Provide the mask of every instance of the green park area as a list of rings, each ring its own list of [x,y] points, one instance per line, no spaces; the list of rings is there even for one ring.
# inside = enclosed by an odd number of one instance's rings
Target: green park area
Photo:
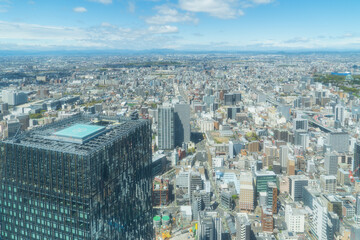
[[[350,93],[354,95],[359,97],[360,90],[359,85],[360,87],[360,75],[349,75],[347,76],[341,75],[321,74],[315,74],[314,76],[315,82],[320,82],[324,84],[331,84],[338,87],[345,92]]]

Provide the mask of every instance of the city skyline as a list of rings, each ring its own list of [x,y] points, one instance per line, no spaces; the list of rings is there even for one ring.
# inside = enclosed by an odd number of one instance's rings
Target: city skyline
[[[230,51],[309,50],[360,50],[360,34],[355,25],[359,20],[356,11],[360,5],[358,1],[322,1],[246,0],[179,0],[173,1],[151,0],[136,1],[104,0],[46,1],[42,0],[22,1],[0,0],[0,50],[139,50],[162,49],[208,51]]]
[[[343,238],[360,239],[360,182],[359,178],[360,94],[360,55],[353,52],[332,54],[323,53],[299,54],[295,53],[195,54],[142,54],[131,51],[126,54],[108,50],[111,54],[67,55],[68,51],[59,51],[61,57],[39,52],[39,56],[0,56],[0,185],[2,193],[0,197],[0,239],[145,239],[190,239],[194,240],[251,239],[339,239]]]
[[[360,1],[349,0],[57,0],[0,0],[0,239],[129,240],[175,240],[332,239],[360,240],[360,33],[358,29]]]

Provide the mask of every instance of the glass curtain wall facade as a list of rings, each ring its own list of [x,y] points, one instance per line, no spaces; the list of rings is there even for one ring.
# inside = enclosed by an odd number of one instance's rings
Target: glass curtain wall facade
[[[59,239],[152,239],[152,228],[151,183],[151,131],[149,122],[144,120],[126,121],[120,124],[108,127],[106,132],[83,144],[60,142],[51,139],[50,133],[74,123],[89,123],[89,118],[81,115],[71,119],[42,128],[23,135],[16,139],[6,140],[0,143],[0,201],[1,239],[40,239],[44,240]]]

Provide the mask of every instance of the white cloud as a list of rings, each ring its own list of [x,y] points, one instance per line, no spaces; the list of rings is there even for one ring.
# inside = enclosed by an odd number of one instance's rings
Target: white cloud
[[[4,5],[0,5],[0,13],[4,13],[8,12],[9,6]]]
[[[252,2],[256,4],[268,4],[274,2],[274,0],[249,0]]]
[[[148,24],[163,25],[168,23],[189,22],[197,23],[198,19],[193,16],[192,14],[188,13],[180,13],[175,9],[165,5],[161,6],[158,6],[154,8],[157,10],[157,14],[154,16],[147,18],[146,21]]]
[[[75,12],[82,13],[87,12],[87,9],[83,7],[77,7],[72,10]]]
[[[0,0],[0,13],[3,13],[8,12],[8,11],[11,6],[12,2],[9,0]]]
[[[238,15],[241,16],[245,15],[244,11],[240,9],[238,11]]]
[[[242,8],[246,8],[255,7],[259,5],[264,5],[272,3],[276,1],[277,0],[240,0],[240,2],[239,2]]]
[[[349,38],[355,36],[351,33],[347,33],[341,36],[344,38]]]
[[[108,27],[113,26],[111,24],[107,22],[105,22],[101,23],[101,26],[104,27]]]
[[[131,13],[135,13],[136,7],[135,3],[133,2],[128,2],[128,11]]]
[[[95,2],[96,2],[104,4],[111,4],[112,2],[112,0],[90,0],[88,1]]]
[[[360,49],[360,37],[356,34],[347,34],[337,37],[326,36],[320,37],[295,37],[287,39],[267,39],[255,41],[233,42],[222,42],[220,38],[218,42],[213,43],[205,36],[201,38],[181,38],[181,34],[176,34],[179,30],[177,27],[170,24],[158,25],[152,25],[146,28],[124,28],[104,21],[101,25],[88,28],[41,25],[15,22],[0,21],[0,49],[16,50],[31,49],[39,50],[40,49],[55,49],[59,50],[64,49],[70,50],[75,49],[79,50],[84,49],[132,49],[134,50],[160,48],[174,48],[190,50],[196,49],[209,50],[230,50],[234,49],[249,50],[269,50],[273,49],[277,50],[298,49]]]
[[[227,19],[236,18],[241,13],[237,7],[237,1],[233,0],[179,0],[179,7],[184,10],[192,12],[202,12],[210,14],[212,16],[217,17],[223,19]]]
[[[164,25],[162,26],[150,26],[149,28],[149,32],[156,34],[171,33],[176,33],[178,32],[178,28],[176,26]]]
[[[77,28],[50,26],[22,23],[14,23],[10,22],[0,21],[0,32],[3,34],[0,34],[0,39],[13,39],[38,40],[42,40],[60,38],[64,40],[70,39],[72,40],[81,39],[85,37],[85,32],[78,28]]]
[[[274,49],[278,50],[297,49],[315,49],[319,50],[324,49],[360,49],[360,38],[356,37],[347,38],[343,39],[332,39],[326,36],[321,38],[317,37],[313,38],[297,37],[286,40],[275,40],[271,39],[267,40],[255,41],[245,47],[256,49]]]
[[[168,25],[160,26],[150,26],[149,28],[137,29],[125,28],[110,24],[105,22],[100,25],[89,28],[51,26],[23,23],[17,23],[0,21],[0,49],[89,49],[135,49],[158,48],[165,48],[164,41],[168,44],[172,43],[178,39],[168,33],[175,33],[178,31],[177,27]]]

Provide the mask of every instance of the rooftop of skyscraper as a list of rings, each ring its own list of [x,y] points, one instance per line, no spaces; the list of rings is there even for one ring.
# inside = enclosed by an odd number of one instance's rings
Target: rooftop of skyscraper
[[[241,224],[248,224],[249,222],[248,215],[245,213],[237,213],[238,222]]]
[[[97,115],[77,114],[70,117],[20,134],[11,138],[4,140],[5,143],[10,143],[21,146],[34,147],[42,149],[57,151],[82,155],[87,155],[105,146],[109,143],[126,135],[136,126],[143,124],[146,120],[131,120],[126,118],[112,117]]]
[[[291,178],[293,180],[308,180],[306,176],[304,175],[293,175],[288,177]]]
[[[255,174],[257,176],[276,176],[276,174],[272,171],[260,170],[262,171],[256,171]]]

